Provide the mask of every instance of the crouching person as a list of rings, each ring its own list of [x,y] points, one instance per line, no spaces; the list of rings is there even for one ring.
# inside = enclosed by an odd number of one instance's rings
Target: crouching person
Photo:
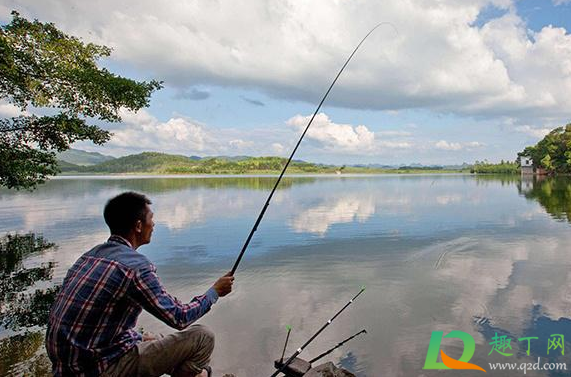
[[[214,345],[214,336],[210,330],[200,325],[189,326],[209,311],[211,307],[217,300],[231,292],[234,278],[228,274],[218,279],[204,295],[195,297],[188,303],[182,303],[166,291],[159,281],[154,265],[143,255],[136,251],[138,247],[150,243],[154,225],[153,214],[150,208],[151,201],[142,194],[127,192],[109,200],[104,210],[105,221],[110,229],[111,235],[107,241],[82,255],[68,271],[56,300],[50,312],[46,337],[46,347],[53,366],[53,375],[58,376],[158,376],[165,374],[176,376],[199,376],[207,368]],[[139,316],[143,309],[170,326],[181,331],[156,339],[146,339],[134,330]]]

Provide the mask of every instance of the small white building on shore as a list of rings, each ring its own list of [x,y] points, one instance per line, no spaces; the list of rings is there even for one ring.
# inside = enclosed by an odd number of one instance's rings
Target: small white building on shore
[[[524,175],[532,175],[534,174],[533,161],[530,157],[522,157],[521,160],[521,174]]]

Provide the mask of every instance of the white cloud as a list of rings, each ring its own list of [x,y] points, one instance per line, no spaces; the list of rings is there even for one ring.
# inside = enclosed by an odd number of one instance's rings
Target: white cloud
[[[548,26],[537,32],[527,31],[523,21],[514,14],[509,14],[501,18],[491,21],[482,28],[482,39],[494,54],[496,58],[503,62],[512,81],[518,85],[512,98],[516,102],[512,104],[511,109],[517,111],[533,109],[537,111],[543,111],[551,115],[562,115],[571,103],[567,94],[571,86],[571,37],[565,29]]]
[[[172,0],[167,7],[157,7],[155,1],[121,2],[106,0],[90,2],[20,0],[14,2],[26,15],[52,21],[67,31],[114,47],[113,58],[140,69],[150,76],[165,80],[167,85],[188,88],[198,84],[256,88],[276,97],[314,102],[319,97],[358,40],[378,21],[389,21],[393,26],[381,26],[362,47],[338,83],[328,103],[348,107],[396,111],[409,108],[427,108],[438,111],[492,116],[503,115],[568,118],[571,113],[571,36],[562,28],[547,27],[536,33],[528,32],[526,24],[515,12],[516,8],[511,0],[482,0],[469,2],[421,0],[352,3],[323,0],[304,2],[289,0],[244,0],[194,3],[183,0]],[[481,10],[490,5],[509,10],[504,17],[490,21],[480,28],[474,24]],[[565,0],[555,0],[558,5]]]
[[[435,145],[436,148],[438,149],[445,150],[449,150],[456,151],[462,149],[462,147],[460,143],[450,143],[444,140],[439,140]]]
[[[464,143],[454,142],[449,142],[445,140],[440,140],[434,144],[435,148],[437,149],[451,151],[457,151],[466,149],[469,150],[482,147],[484,146],[484,144],[476,141],[468,142]]]
[[[135,113],[127,111],[121,111],[123,122],[114,126],[112,139],[105,145],[105,154],[120,155],[149,151],[155,151],[173,154],[209,156],[210,155],[284,155],[291,151],[292,145],[297,139],[309,120],[309,116],[296,115],[285,122],[285,127],[270,127],[262,129],[246,129],[216,128],[182,117],[174,117],[162,122],[143,109]],[[370,155],[378,155],[387,150],[395,151],[412,149],[415,144],[406,138],[412,133],[403,131],[380,131],[386,138],[380,139],[366,126],[334,123],[325,113],[320,113],[316,117],[305,138],[304,153],[332,153],[339,155],[368,153]],[[93,151],[101,151],[86,142],[78,142],[73,147]],[[283,140],[291,140],[285,144]]]
[[[471,141],[473,142],[468,142],[463,145],[468,148],[479,148],[485,146],[484,144],[476,141]]]
[[[248,147],[252,147],[254,144],[254,142],[250,141],[245,141],[241,139],[236,139],[229,141],[230,148],[231,147],[237,149],[247,148]]]
[[[148,150],[157,150],[174,152],[179,153],[209,153],[214,151],[219,144],[216,140],[204,126],[189,120],[181,118],[172,118],[166,122],[160,122],[144,110],[134,113],[125,111],[121,113],[123,120],[123,127],[112,130],[113,135],[108,145],[112,147],[134,148]]]
[[[272,146],[273,151],[278,154],[282,154],[283,153],[285,149],[283,145],[279,143],[272,143],[271,148]]]
[[[16,106],[12,104],[8,103],[4,101],[0,101],[0,117],[6,118],[10,118],[28,114],[28,112],[23,112]]]
[[[571,3],[571,0],[553,0],[553,3],[556,5],[560,5],[564,4]]]
[[[146,110],[141,110],[135,113],[127,111],[121,111],[123,122],[114,126],[112,139],[105,145],[105,152],[114,155],[121,155],[146,151],[155,151],[173,154],[194,155],[204,156],[229,154],[231,155],[244,154],[257,156],[262,155],[270,155],[285,150],[284,146],[276,141],[284,138],[284,130],[276,128],[241,130],[229,128],[220,129],[208,126],[184,117],[174,117],[164,122],[157,119]],[[85,142],[75,143],[74,147],[89,150],[100,150]],[[293,130],[285,130],[287,137],[293,140],[295,136]]]
[[[550,128],[538,128],[532,127],[528,125],[522,125],[524,126],[519,126],[515,127],[515,130],[533,137],[540,139],[546,136],[551,130]]]
[[[389,130],[391,131],[378,131],[377,130],[376,135],[380,136],[389,137],[398,137],[411,136],[412,134],[411,132],[405,131],[393,130]]]
[[[414,146],[412,143],[408,142],[388,141],[380,141],[376,144],[381,148],[394,149],[409,149],[413,147]]]
[[[354,126],[346,124],[337,124],[331,121],[329,117],[323,113],[318,113],[306,135],[307,138],[318,142],[327,148],[341,148],[347,151],[364,151],[372,148],[375,136],[373,132],[369,131],[367,127],[363,125]],[[312,116],[296,115],[288,120],[286,123],[302,133]]]

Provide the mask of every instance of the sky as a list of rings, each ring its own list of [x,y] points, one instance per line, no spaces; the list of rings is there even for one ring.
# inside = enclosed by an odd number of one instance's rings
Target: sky
[[[377,24],[383,23],[363,44],[334,87],[295,156],[306,161],[339,164],[459,164],[464,162],[514,160],[518,152],[540,140],[548,131],[571,122],[571,0],[382,0],[232,0],[173,0],[163,3],[149,0],[80,2],[69,0],[4,0],[0,5],[0,23],[9,23],[11,10],[17,10],[22,16],[53,23],[66,33],[114,48],[111,57],[99,62],[115,73],[140,80],[162,80],[165,88],[153,94],[150,106],[136,113],[122,112],[122,122],[102,125],[113,132],[113,138],[102,147],[86,142],[75,143],[75,148],[117,156],[149,151],[202,156],[231,155],[288,156],[332,80],[360,39]],[[0,102],[0,116],[11,116],[16,110],[7,102]]]

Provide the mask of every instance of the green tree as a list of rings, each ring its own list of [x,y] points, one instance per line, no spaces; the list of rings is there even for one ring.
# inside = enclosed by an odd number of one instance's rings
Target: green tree
[[[554,170],[554,168],[551,157],[549,154],[546,154],[541,161],[541,165],[546,168],[550,172]]]
[[[555,128],[534,146],[526,147],[523,151],[518,154],[518,158],[525,157],[530,157],[533,161],[534,167],[541,167],[552,173],[571,173],[571,123],[563,127]]]
[[[110,55],[111,51],[108,47],[87,43],[75,37],[64,34],[51,23],[42,23],[37,20],[28,21],[13,10],[11,24],[0,26],[0,97],[19,108],[22,113],[15,117],[0,119],[0,185],[12,188],[35,188],[37,184],[45,181],[47,177],[58,173],[56,153],[69,149],[71,143],[82,140],[90,140],[97,144],[102,144],[109,140],[111,134],[93,123],[121,121],[119,110],[123,108],[135,111],[149,105],[150,94],[161,87],[161,83],[155,80],[139,82],[116,75],[96,65],[99,59]]]

